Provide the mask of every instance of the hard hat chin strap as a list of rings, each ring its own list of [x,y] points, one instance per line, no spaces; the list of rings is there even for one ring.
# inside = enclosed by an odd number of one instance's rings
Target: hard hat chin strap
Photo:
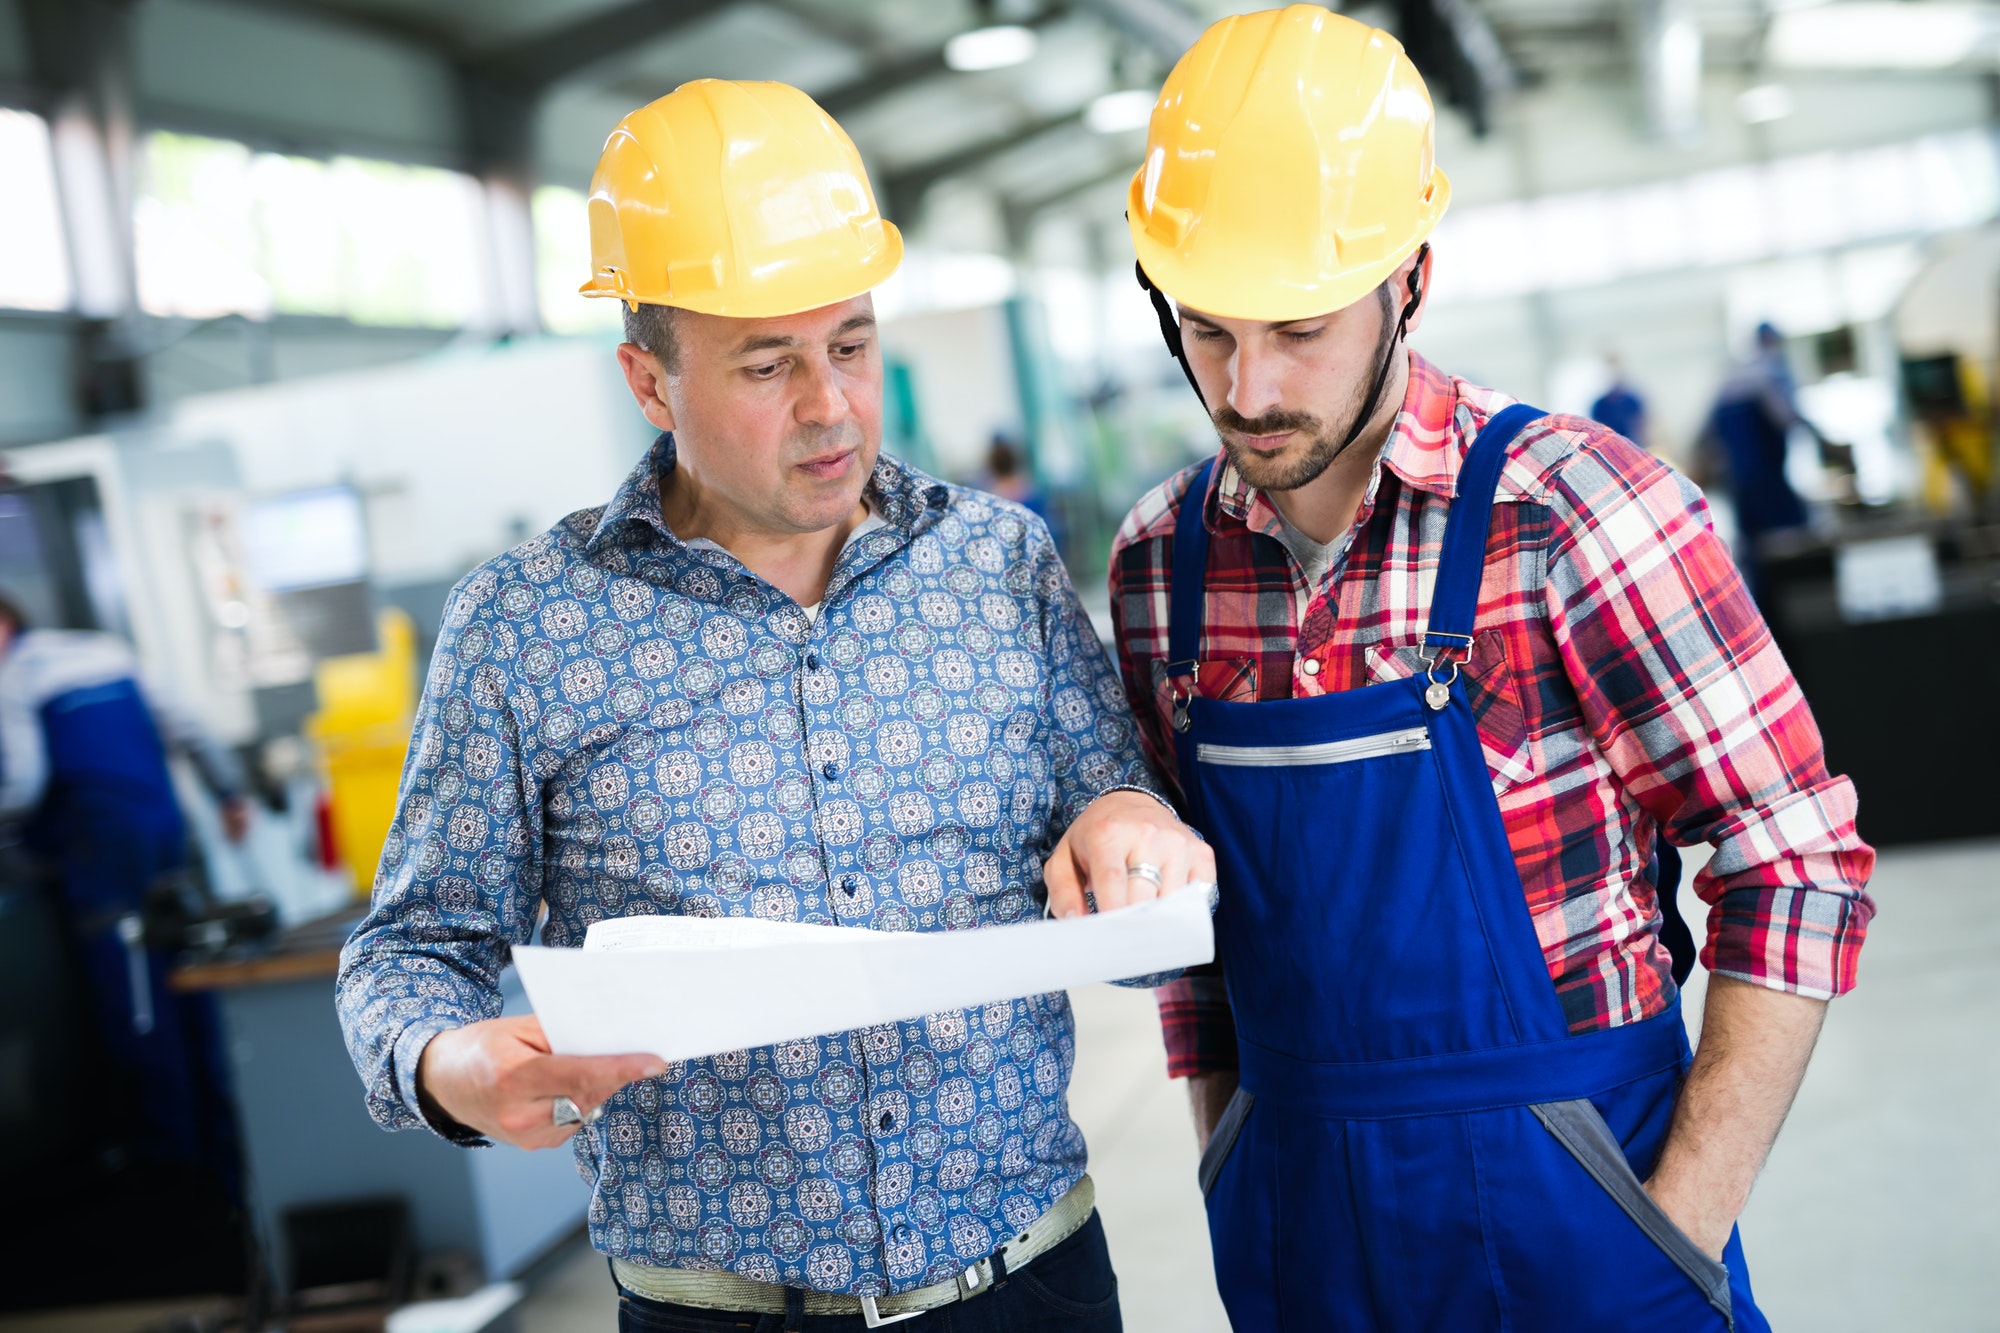
[[[1157,317],[1162,336],[1170,352],[1177,361],[1193,391],[1206,410],[1206,400],[1189,364],[1177,316],[1164,294],[1150,281],[1141,264],[1135,262],[1135,272],[1139,285],[1148,294]]]
[[[1357,413],[1346,437],[1333,455],[1336,460],[1358,439],[1377,410],[1381,396],[1387,384],[1395,358],[1407,336],[1408,323],[1421,303],[1423,287],[1422,273],[1429,246],[1427,240],[1419,246],[1406,283],[1408,297],[1401,310],[1393,337],[1389,340],[1376,371],[1370,392],[1363,408]]]
[[[1421,303],[1423,287],[1423,264],[1430,248],[1426,240],[1418,249],[1406,283],[1408,297],[1398,318],[1394,334],[1381,358],[1363,409],[1356,415],[1346,438],[1335,452],[1336,459],[1357,440],[1376,411],[1393,366],[1393,359],[1407,336],[1408,324]],[[1134,264],[1138,284],[1149,296],[1157,318],[1163,339],[1205,409],[1208,405],[1189,363],[1178,319],[1168,299],[1149,279],[1141,264]]]

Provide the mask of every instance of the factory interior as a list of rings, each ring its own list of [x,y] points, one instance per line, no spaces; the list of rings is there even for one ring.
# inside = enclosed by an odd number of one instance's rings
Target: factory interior
[[[614,125],[692,79],[775,80],[803,90],[850,135],[905,254],[874,297],[883,363],[882,450],[926,474],[1021,501],[1043,517],[1098,637],[1113,641],[1107,566],[1127,511],[1172,472],[1217,453],[1217,438],[1135,277],[1126,214],[1163,80],[1211,22],[1259,7],[1222,0],[0,0],[0,618],[19,636],[75,631],[74,652],[129,653],[163,745],[186,840],[115,922],[67,897],[29,802],[0,811],[0,1143],[7,1217],[0,1329],[102,1333],[287,1329],[551,1333],[616,1325],[620,1297],[585,1226],[592,1190],[568,1152],[461,1146],[373,1120],[334,1006],[339,951],[368,909],[446,607],[469,572],[617,492],[656,438],[620,375],[621,301],[592,299],[592,175]],[[1697,484],[1818,724],[1829,771],[1852,778],[1878,916],[1740,1223],[1761,1307],[1775,1329],[2000,1329],[2000,778],[2000,243],[2000,8],[1984,0],[1352,0],[1338,11],[1394,34],[1429,85],[1452,203],[1431,238],[1435,285],[1411,347],[1438,368],[1551,411],[1605,422]],[[1162,1333],[1225,1329],[1185,1084],[1170,1077],[1153,992],[1080,986],[1068,1110],[1084,1135],[1127,1328]],[[171,1160],[148,1149],[111,1029],[151,1032],[154,994],[200,1007],[215,1065],[183,1109],[200,1152]],[[1753,371],[1789,403],[1779,485],[1802,517],[1773,526],[1722,461],[1718,404]],[[36,698],[16,720],[0,665],[0,795],[13,800],[20,726],[59,726]],[[1697,966],[1682,1005],[1698,1030],[1705,971]],[[512,971],[500,981],[510,1015],[529,1010]],[[87,840],[136,838],[111,816]],[[1706,908],[1681,889],[1696,941]],[[1685,886],[1710,853],[1688,847]]]

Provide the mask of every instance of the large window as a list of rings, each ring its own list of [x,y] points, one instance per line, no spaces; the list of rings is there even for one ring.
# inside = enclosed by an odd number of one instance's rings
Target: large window
[[[135,225],[141,306],[154,314],[203,318],[234,312],[258,318],[277,313],[341,316],[363,324],[450,327],[476,322],[486,309],[487,244],[484,192],[473,178],[451,171],[349,157],[321,160],[254,151],[233,141],[157,132],[142,141]]]
[[[1966,131],[1877,148],[1782,159],[1768,164],[1725,168],[1631,188],[1584,192],[1454,210],[1439,226],[1438,295],[1448,299],[1476,299],[1595,284],[1633,275],[1823,252],[1845,246],[1930,234],[1981,223],[2000,212],[2000,170],[1993,138],[1987,131]]]
[[[583,297],[578,289],[592,274],[586,195],[568,187],[542,186],[535,191],[532,202],[536,252],[538,302],[543,323],[556,333],[582,333],[617,329],[621,326],[620,301]]]
[[[4,182],[5,200],[0,206],[0,307],[54,311],[69,308],[73,298],[48,126],[41,118],[30,113],[0,108],[0,182]]]

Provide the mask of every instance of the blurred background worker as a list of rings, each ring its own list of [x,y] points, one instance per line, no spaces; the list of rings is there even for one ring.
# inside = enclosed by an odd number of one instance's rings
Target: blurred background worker
[[[169,748],[186,755],[219,805],[230,840],[240,840],[249,824],[240,766],[190,720],[147,702],[129,646],[107,633],[31,628],[16,603],[0,595],[0,819],[19,822],[26,850],[45,865],[59,886],[121,1110],[135,1122],[131,1150],[150,1161],[204,1167],[234,1179],[236,1142],[211,997],[175,994],[167,985],[172,952],[171,924],[183,911],[191,836],[168,767]]]
[[[1622,359],[1616,355],[1610,355],[1605,359],[1611,382],[1593,402],[1590,411],[1590,417],[1643,448],[1649,448],[1645,401],[1628,382]]]
[[[1174,1063],[1190,1075],[1219,1288],[1236,1329],[1503,1329],[1762,1330],[1735,1224],[1800,1084],[1829,998],[1850,990],[1872,905],[1852,783],[1827,771],[1814,719],[1687,481],[1624,437],[1443,372],[1405,345],[1422,320],[1433,267],[1430,240],[1451,199],[1426,84],[1393,36],[1313,5],[1220,20],[1167,76],[1129,192],[1129,234],[1166,343],[1211,415],[1222,449],[1141,497],[1114,544],[1110,582],[1118,652],[1141,731],[1220,865],[1216,977],[1189,978],[1164,1010]],[[1709,906],[1709,985],[1699,1054],[1690,1056],[1678,998],[1694,949],[1670,933],[1678,864],[1665,847],[1707,842],[1718,851],[1694,887]]]
[[[1047,521],[1048,517],[1046,501],[1028,470],[1019,441],[1005,433],[995,431],[988,445],[985,469],[976,482],[982,488],[1020,505]]]
[[[1788,477],[1789,442],[1794,430],[1804,429],[1824,449],[1829,446],[1823,434],[1799,411],[1796,383],[1786,356],[1785,337],[1773,324],[1764,321],[1755,329],[1753,353],[1720,388],[1698,448],[1698,466],[1719,480],[1732,501],[1739,537],[1737,556],[1753,595],[1764,601],[1758,543],[1774,533],[1807,527],[1810,512]]]

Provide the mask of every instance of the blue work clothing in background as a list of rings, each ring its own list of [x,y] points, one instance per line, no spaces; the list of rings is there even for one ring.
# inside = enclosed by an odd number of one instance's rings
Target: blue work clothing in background
[[[28,630],[19,632],[0,658],[0,809],[22,824],[24,843],[55,875],[92,1003],[94,1025],[113,1073],[132,1097],[133,1147],[144,1160],[214,1167],[229,1182],[236,1174],[236,1138],[213,1002],[207,995],[175,995],[167,988],[170,952],[121,938],[121,920],[142,920],[153,886],[188,867],[188,832],[169,773],[162,727],[137,682],[137,663],[122,640],[87,631]],[[234,787],[232,762],[211,747],[194,744],[197,761],[213,787]],[[190,730],[176,718],[168,728],[179,737]]]
[[[1590,414],[1592,418],[1625,438],[1643,446],[1646,411],[1644,400],[1627,385],[1620,381],[1612,384],[1591,406]]]

